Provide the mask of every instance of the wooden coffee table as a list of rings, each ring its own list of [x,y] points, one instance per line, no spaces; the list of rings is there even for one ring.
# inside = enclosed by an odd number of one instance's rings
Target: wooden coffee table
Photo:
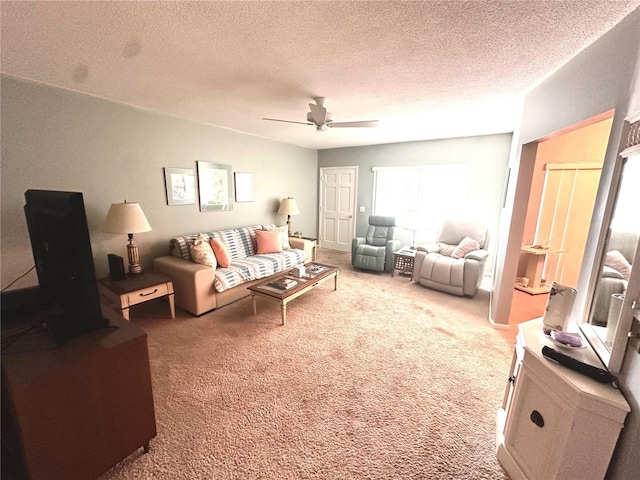
[[[282,315],[282,325],[286,325],[286,304],[311,290],[317,286],[332,278],[334,279],[334,291],[337,290],[338,276],[340,268],[314,262],[306,266],[306,273],[304,277],[296,277],[288,271],[279,275],[270,277],[262,282],[253,285],[247,288],[251,291],[254,316],[257,312],[257,308],[256,301],[258,296],[266,298],[280,303]],[[273,285],[273,282],[284,278],[291,279],[296,283],[289,289],[280,289]],[[314,266],[318,268],[314,272]]]

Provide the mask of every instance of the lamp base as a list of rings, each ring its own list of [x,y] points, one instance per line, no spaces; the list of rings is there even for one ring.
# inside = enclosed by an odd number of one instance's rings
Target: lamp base
[[[293,236],[293,233],[291,220],[291,216],[289,215],[287,219],[288,235],[289,237]]]
[[[127,276],[132,277],[142,275],[142,270],[139,259],[139,253],[137,245],[133,242],[133,235],[129,235],[129,243],[127,246],[127,250],[129,263]]]

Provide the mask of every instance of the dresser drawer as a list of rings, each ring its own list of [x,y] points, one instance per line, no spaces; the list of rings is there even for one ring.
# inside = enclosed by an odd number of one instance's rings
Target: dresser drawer
[[[170,293],[174,293],[169,289],[167,282],[143,289],[138,290],[121,296],[121,300],[122,306],[131,306],[164,296]]]

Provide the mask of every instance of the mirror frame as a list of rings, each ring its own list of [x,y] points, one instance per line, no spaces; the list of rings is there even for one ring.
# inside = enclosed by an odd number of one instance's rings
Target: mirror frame
[[[605,344],[603,340],[589,322],[598,280],[602,267],[605,246],[608,241],[608,234],[615,207],[615,203],[618,196],[624,163],[631,157],[640,155],[640,111],[625,120],[625,126],[627,142],[626,147],[618,156],[612,182],[615,187],[611,189],[607,202],[607,207],[600,238],[605,238],[598,250],[599,261],[594,262],[594,268],[589,285],[590,291],[588,307],[585,311],[585,316],[580,326],[582,332],[600,359],[611,372],[618,373],[622,366],[634,317],[634,308],[640,295],[640,252],[640,244],[636,249],[633,265],[637,264],[638,268],[632,269],[620,316],[615,333],[613,343],[610,350]]]

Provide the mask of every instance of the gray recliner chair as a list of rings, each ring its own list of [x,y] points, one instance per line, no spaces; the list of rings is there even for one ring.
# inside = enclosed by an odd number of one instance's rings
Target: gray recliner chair
[[[475,296],[482,282],[485,265],[488,254],[486,248],[488,241],[488,229],[479,222],[471,221],[460,221],[448,220],[443,223],[437,235],[437,242],[418,246],[414,266],[414,279],[424,286],[430,288],[461,296]],[[476,241],[478,247],[472,249],[463,247],[474,242],[467,241],[460,243],[467,237]],[[459,259],[451,256],[454,252],[461,255]],[[455,252],[458,246],[462,251]]]
[[[399,250],[400,246],[400,241],[395,239],[395,217],[381,216],[375,216],[373,215],[369,217],[369,226],[365,237],[357,237],[352,240],[352,265],[357,268],[366,270],[391,272],[393,265],[393,252]]]

